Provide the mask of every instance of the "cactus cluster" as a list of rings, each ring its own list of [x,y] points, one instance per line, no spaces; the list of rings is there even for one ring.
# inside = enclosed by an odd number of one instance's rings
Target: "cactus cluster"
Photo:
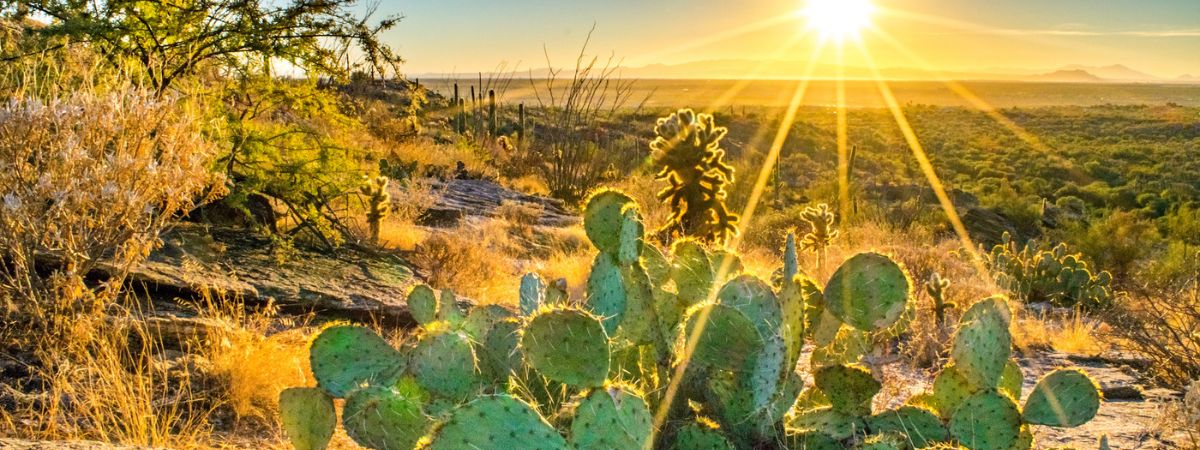
[[[598,251],[582,301],[567,300],[563,287],[530,273],[521,279],[516,311],[493,305],[464,308],[451,292],[416,286],[406,298],[420,329],[416,339],[396,349],[364,327],[336,326],[325,329],[312,343],[310,363],[318,386],[287,389],[281,396],[282,423],[296,448],[324,449],[338,422],[334,398],[345,399],[340,421],[347,434],[362,446],[379,449],[466,449],[489,448],[587,449],[732,449],[736,448],[859,449],[901,449],[959,445],[979,450],[1032,448],[1029,425],[1076,426],[1093,417],[1101,399],[1093,381],[1077,370],[1059,370],[1042,379],[1021,409],[1017,405],[1022,383],[1020,369],[1011,361],[1008,306],[1000,296],[981,301],[966,311],[956,332],[952,363],[939,374],[931,391],[896,409],[880,410],[872,399],[883,385],[859,363],[874,333],[902,327],[913,284],[903,267],[879,253],[860,253],[843,262],[823,289],[799,270],[794,235],[788,238],[778,284],[774,285],[742,272],[736,254],[710,250],[696,240],[678,240],[667,255],[647,243],[637,204],[622,192],[607,190],[592,195],[585,208],[584,229]],[[814,346],[809,368],[801,364],[802,349]],[[815,382],[805,390],[808,375]]]
[[[659,119],[655,128],[656,137],[651,143],[653,165],[657,171],[655,179],[668,181],[669,185],[658,193],[659,200],[668,203],[673,214],[660,230],[665,242],[684,237],[693,237],[707,243],[722,243],[737,232],[737,215],[727,210],[725,186],[734,182],[734,168],[724,162],[725,151],[719,147],[728,129],[715,125],[714,117],[707,114],[698,114],[689,109],[682,109],[667,117]]]
[[[1077,306],[1087,308],[1102,308],[1110,305],[1114,295],[1111,287],[1112,277],[1108,271],[1094,272],[1079,254],[1070,253],[1065,243],[1046,250],[1030,243],[1019,247],[1006,232],[1000,244],[995,245],[987,257],[997,284],[1029,302],[1048,302],[1057,306]]]

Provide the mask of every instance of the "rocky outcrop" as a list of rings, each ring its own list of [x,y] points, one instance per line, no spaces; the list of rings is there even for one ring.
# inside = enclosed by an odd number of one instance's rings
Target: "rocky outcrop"
[[[578,223],[579,219],[565,207],[561,200],[524,194],[504,187],[491,180],[467,179],[456,179],[447,181],[432,181],[432,188],[441,195],[435,203],[417,222],[421,225],[435,227],[454,227],[470,216],[492,217],[497,215],[502,204],[510,203],[516,206],[538,211],[537,225],[557,227],[563,227]],[[403,202],[404,194],[399,187],[393,187],[392,198]]]
[[[245,230],[204,227],[184,224],[164,236],[162,247],[152,253],[146,261],[133,268],[129,278],[130,283],[143,285],[153,295],[162,298],[210,295],[240,298],[249,303],[272,302],[286,312],[313,312],[329,317],[361,320],[374,319],[401,326],[413,323],[405,303],[405,294],[416,281],[413,272],[398,256],[344,247],[332,254],[296,248],[281,256],[270,239]]]

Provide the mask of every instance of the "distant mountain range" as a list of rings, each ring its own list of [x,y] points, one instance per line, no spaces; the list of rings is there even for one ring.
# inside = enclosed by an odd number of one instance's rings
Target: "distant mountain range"
[[[1007,69],[990,69],[975,71],[956,71],[933,73],[919,68],[899,67],[880,68],[879,74],[890,80],[935,80],[943,77],[958,80],[1092,83],[1123,83],[1200,84],[1200,76],[1184,75],[1177,78],[1162,78],[1121,65],[1097,66],[1069,65],[1048,72],[1031,70]],[[735,79],[745,78],[766,79],[791,79],[800,78],[810,70],[806,61],[773,61],[766,63],[760,61],[737,59],[720,59],[671,64],[654,64],[637,67],[624,67],[620,69],[621,77],[628,79]],[[833,65],[819,64],[812,68],[812,79],[832,79],[842,77],[850,79],[874,79],[875,72],[865,67],[849,67],[839,68]],[[522,77],[546,78],[550,72],[548,68],[522,71],[516,75]],[[467,76],[469,74],[424,73],[409,76],[432,78],[450,78]]]

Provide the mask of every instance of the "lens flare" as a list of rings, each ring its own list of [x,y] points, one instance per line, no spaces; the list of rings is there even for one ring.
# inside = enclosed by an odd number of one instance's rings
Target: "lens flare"
[[[870,25],[870,16],[876,10],[869,0],[808,0],[807,5],[796,14],[806,19],[809,27],[820,33],[823,38],[841,40],[848,37],[857,38],[860,31]]]

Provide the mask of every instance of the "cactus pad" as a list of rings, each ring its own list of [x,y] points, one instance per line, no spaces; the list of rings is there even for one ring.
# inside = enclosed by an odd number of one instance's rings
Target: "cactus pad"
[[[622,212],[627,205],[635,205],[636,203],[632,198],[620,191],[607,189],[596,192],[587,200],[583,215],[585,233],[594,246],[602,252],[615,256],[620,252],[622,223],[624,219]]]
[[[588,310],[602,319],[605,332],[609,335],[615,335],[618,326],[626,309],[626,286],[620,269],[613,256],[602,252],[595,257],[587,283],[587,296],[585,304]]]
[[[944,419],[949,420],[957,408],[964,400],[972,395],[972,391],[967,381],[957,370],[953,364],[947,364],[933,380],[932,395],[929,401],[939,415]]]
[[[337,425],[337,416],[332,397],[318,388],[288,388],[280,393],[279,406],[282,424],[292,445],[298,450],[323,450],[327,447]]]
[[[792,450],[841,450],[843,447],[837,440],[825,434],[816,432],[801,432],[790,434],[784,437],[785,448]]]
[[[438,303],[436,295],[432,288],[423,284],[415,285],[409,293],[407,299],[407,305],[410,312],[414,319],[421,325],[427,325],[437,320],[437,311]]]
[[[1012,399],[993,390],[987,390],[974,395],[964,400],[955,411],[949,423],[950,433],[965,446],[974,450],[1008,450],[1019,441],[1021,428],[1021,417],[1016,404]]]
[[[605,450],[610,449],[641,449],[645,447],[652,431],[652,416],[646,402],[639,396],[619,386],[610,386],[595,390],[586,397],[577,408],[571,427],[571,447],[578,450],[589,449]]]
[[[641,218],[638,213],[636,204],[630,204],[625,206],[621,212],[622,216],[619,245],[618,250],[616,254],[618,262],[622,265],[629,265],[638,262],[641,255],[644,242],[644,226]]]
[[[493,325],[479,347],[479,366],[484,375],[495,381],[505,381],[512,374],[522,366],[522,356],[518,348],[520,336],[520,322],[515,319],[505,319]]]
[[[355,392],[347,399],[343,413],[343,424],[348,435],[356,442],[364,447],[381,450],[407,450],[413,448],[418,440],[426,433],[431,421],[422,411],[422,398],[412,393],[403,393],[389,387],[372,387]]]
[[[961,321],[954,339],[951,355],[958,371],[966,380],[973,390],[991,389],[998,386],[999,380],[1011,355],[1011,335],[1006,323],[993,313],[981,313],[973,320]]]
[[[827,308],[842,321],[863,331],[875,331],[886,328],[896,322],[903,312],[910,293],[911,282],[901,267],[889,257],[876,253],[862,253],[852,257],[841,265],[828,282],[824,291]]]
[[[463,323],[463,329],[474,341],[482,341],[494,325],[496,323],[502,320],[515,317],[513,313],[504,307],[497,305],[483,305],[472,309]]]
[[[659,338],[657,318],[655,311],[654,287],[646,271],[638,264],[621,267],[621,274],[625,291],[625,310],[617,330],[616,337],[634,344],[650,344]]]
[[[595,317],[583,311],[570,309],[541,310],[525,327],[521,340],[521,347],[530,364],[547,378],[577,387],[590,387],[602,385],[609,371],[610,355],[609,342],[601,322]]]
[[[438,320],[445,321],[456,326],[460,325],[466,320],[466,313],[458,303],[456,295],[450,289],[443,289],[440,294],[438,305],[437,316]]]
[[[463,332],[443,331],[424,335],[410,354],[410,368],[418,384],[432,394],[456,400],[465,400],[479,387],[480,377],[473,348],[469,339]]]
[[[718,303],[736,309],[749,318],[755,326],[761,336],[778,335],[782,322],[782,313],[779,303],[771,289],[766,283],[751,275],[742,275],[726,283],[720,290],[718,294]]]
[[[527,273],[521,278],[519,290],[519,308],[522,316],[529,317],[543,304],[545,299],[544,295],[545,285],[540,277],[534,273]]]
[[[673,450],[734,450],[734,446],[716,429],[702,424],[691,423],[681,427],[676,434]]]
[[[508,395],[494,395],[481,397],[455,410],[448,421],[433,434],[429,447],[432,450],[488,449],[529,449],[564,450],[568,448],[566,440],[529,405]]]
[[[319,386],[334,397],[343,398],[353,391],[367,385],[379,385],[384,386],[393,384],[404,370],[405,362],[403,356],[379,336],[369,329],[353,326],[335,326],[326,329],[313,341],[310,353],[310,361],[313,374]]]
[[[830,407],[825,407],[810,410],[795,416],[792,420],[790,425],[798,430],[823,433],[837,440],[842,440],[850,438],[856,433],[865,430],[865,423],[857,417],[837,411]]]
[[[883,387],[866,369],[856,366],[836,365],[820,368],[814,374],[815,384],[829,399],[833,409],[844,414],[856,416],[864,416],[870,414],[872,399]]]
[[[891,410],[872,416],[866,420],[868,428],[871,433],[899,433],[907,436],[913,448],[924,448],[935,442],[944,441],[950,438],[948,431],[939,418],[929,410],[913,406],[903,406],[895,410]]]
[[[685,345],[677,346],[680,352],[690,346],[694,346],[690,359],[690,363],[731,370],[744,370],[746,361],[762,349],[764,342],[759,337],[751,320],[739,311],[731,307],[717,304],[697,307],[689,311],[686,321],[686,326],[681,330],[680,341]],[[701,326],[699,336],[695,331]]]
[[[696,241],[684,239],[676,242],[672,249],[674,259],[671,264],[670,277],[675,281],[678,297],[688,306],[692,306],[707,299],[715,284],[715,270],[708,254],[702,244]]]
[[[1062,427],[1075,427],[1090,421],[1097,413],[1101,400],[1100,393],[1095,381],[1079,369],[1059,369],[1043,377],[1037,384],[1026,401],[1023,413],[1024,420],[1032,424]]]
[[[646,270],[652,282],[656,286],[664,286],[669,279],[670,273],[670,264],[660,250],[656,247],[652,245],[644,245],[640,261]]]
[[[998,390],[1002,393],[1009,396],[1014,399],[1021,399],[1024,381],[1023,374],[1019,365],[1015,360],[1010,359],[1006,364],[1000,377],[998,385]]]

